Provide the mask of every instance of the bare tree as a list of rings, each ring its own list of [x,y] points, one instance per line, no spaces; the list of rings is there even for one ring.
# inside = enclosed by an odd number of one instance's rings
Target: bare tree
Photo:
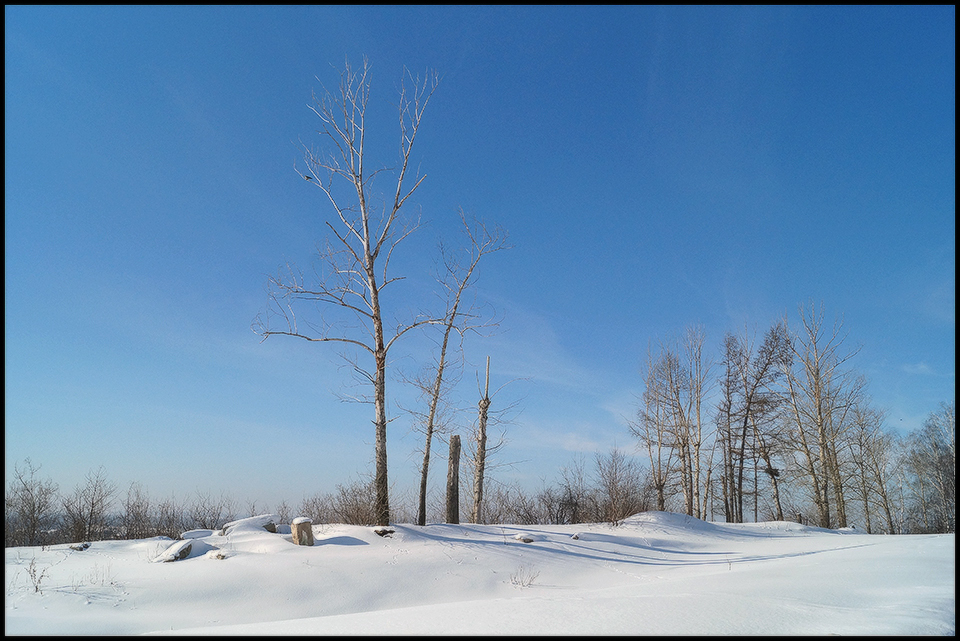
[[[372,387],[374,411],[377,525],[389,524],[389,489],[387,473],[387,441],[386,372],[388,354],[395,341],[413,328],[436,319],[420,319],[387,327],[381,299],[387,287],[402,279],[388,272],[393,251],[417,227],[402,228],[401,210],[426,176],[409,178],[412,151],[425,108],[440,81],[434,72],[421,79],[406,71],[400,88],[399,111],[400,137],[398,166],[393,170],[395,184],[378,215],[373,190],[373,180],[388,169],[368,170],[365,117],[369,98],[368,61],[358,71],[347,64],[340,77],[339,90],[314,99],[313,111],[322,121],[321,133],[332,146],[331,154],[322,154],[304,145],[306,173],[298,171],[303,178],[317,186],[332,205],[335,215],[333,222],[325,222],[332,237],[319,253],[323,268],[310,285],[302,273],[290,267],[269,280],[271,305],[254,321],[254,330],[265,339],[272,335],[287,335],[310,341],[335,342],[367,354],[373,363],[364,367],[354,362],[355,371]],[[343,313],[361,326],[353,329],[335,324],[322,317],[319,324],[298,325],[293,304],[303,301],[316,303],[323,309]],[[283,321],[279,329],[273,324],[276,319]]]
[[[907,459],[913,480],[912,496],[918,505],[921,529],[930,532],[955,532],[955,402],[942,403],[939,410],[930,414],[919,431],[910,437]]]
[[[723,472],[721,479],[724,488],[725,514],[728,522],[744,522],[743,506],[745,494],[744,477],[748,461],[754,461],[752,469],[757,479],[757,459],[767,458],[767,468],[776,488],[776,472],[769,460],[769,451],[762,442],[763,431],[777,425],[778,399],[775,386],[790,361],[790,344],[785,323],[776,323],[768,330],[761,345],[756,349],[748,332],[738,336],[728,333],[724,341],[724,371],[721,402],[717,414],[718,434],[723,450]],[[758,490],[755,479],[753,491],[755,497]]]
[[[208,493],[202,493],[197,490],[195,499],[191,505],[187,515],[190,520],[190,528],[205,529],[218,529],[226,523],[232,521],[236,516],[235,502],[227,494],[221,493],[219,497],[215,497]]]
[[[897,533],[894,521],[893,495],[892,482],[894,477],[893,462],[895,435],[883,429],[884,413],[864,403],[856,405],[852,411],[852,433],[850,441],[851,456],[855,467],[853,483],[862,503],[867,534],[874,532],[872,513],[879,512],[887,534]]]
[[[842,321],[837,320],[828,334],[825,327],[823,305],[818,309],[811,304],[809,309],[801,305],[799,314],[801,329],[794,333],[791,343],[794,367],[786,369],[787,397],[791,437],[795,447],[801,454],[805,471],[810,484],[821,527],[846,527],[844,478],[839,451],[844,434],[851,425],[848,414],[860,401],[864,392],[865,380],[855,372],[845,368],[845,363],[859,352],[859,348],[848,352],[841,352],[846,335],[842,332]]]
[[[123,537],[129,539],[135,539],[146,538],[154,535],[155,528],[151,502],[148,494],[139,482],[132,482],[128,488],[126,496],[123,502],[123,512],[121,516],[121,524],[123,528]]]
[[[703,462],[705,440],[707,436],[704,432],[705,421],[703,404],[711,386],[709,380],[712,363],[702,352],[706,337],[702,325],[688,327],[683,339],[683,348],[687,363],[685,387],[686,393],[686,423],[693,465],[690,482],[693,495],[693,516],[706,520],[707,510],[706,498],[709,494],[713,451],[711,449],[707,461]]]
[[[644,407],[638,423],[632,431],[645,444],[653,464],[654,486],[658,488],[658,506],[664,507],[664,494],[669,474],[676,470],[684,502],[684,511],[689,515],[704,519],[707,503],[701,498],[709,493],[710,460],[704,461],[705,428],[703,404],[709,389],[708,377],[711,365],[702,352],[706,337],[701,326],[689,326],[676,345],[661,343],[656,358],[649,354],[645,375]],[[664,449],[669,449],[668,462],[676,456],[676,469],[664,465]]]
[[[483,486],[487,449],[487,424],[491,402],[489,391],[490,356],[487,359],[485,385],[483,395],[478,404],[478,426],[476,434],[477,441],[476,446],[474,464],[473,506],[471,519],[473,523],[480,523],[483,494]]]
[[[615,446],[607,455],[598,454],[596,458],[597,480],[598,491],[604,520],[618,526],[627,517],[648,509],[648,503],[643,493],[642,471],[633,459],[628,459],[623,451]]]
[[[482,383],[478,374],[478,391],[480,398],[472,436],[464,447],[467,465],[472,472],[473,484],[468,490],[470,496],[463,502],[470,505],[471,521],[475,523],[489,522],[484,515],[485,506],[489,503],[484,497],[492,469],[511,466],[515,464],[511,462],[496,462],[495,456],[506,444],[505,432],[501,429],[498,434],[493,432],[494,428],[511,422],[513,416],[519,405],[519,401],[497,403],[494,409],[494,401],[507,386],[519,379],[514,379],[503,384],[492,393],[489,386],[490,369],[490,359],[488,356],[486,375]]]
[[[53,528],[58,518],[57,507],[58,485],[49,479],[42,479],[37,476],[41,466],[34,466],[31,460],[27,457],[22,466],[18,463],[14,465],[13,479],[7,488],[5,499],[5,543],[6,547],[17,546],[34,546],[47,543],[48,539],[47,531]]]
[[[506,233],[499,228],[490,230],[480,221],[469,222],[461,209],[460,216],[467,245],[463,253],[447,253],[441,245],[442,273],[438,278],[445,294],[446,311],[442,323],[443,332],[432,381],[420,380],[416,384],[426,397],[427,409],[420,417],[425,438],[418,501],[417,524],[423,526],[426,520],[427,486],[432,440],[438,424],[441,399],[445,390],[444,384],[449,377],[448,373],[450,340],[452,336],[460,341],[456,347],[462,348],[462,341],[467,331],[477,331],[488,324],[479,319],[479,314],[475,306],[465,299],[465,292],[475,280],[477,267],[482,257],[506,248]]]
[[[292,516],[292,509],[284,499],[276,507],[274,511],[280,518],[281,523],[290,524]]]
[[[89,472],[85,478],[85,483],[77,486],[72,494],[63,498],[62,503],[66,533],[71,541],[90,541],[102,539],[106,529],[107,519],[117,488],[116,484],[108,480],[104,470],[102,466],[98,470]]]
[[[303,498],[298,508],[298,515],[308,517],[314,524],[318,524],[328,523],[334,520],[333,517],[332,497],[328,494],[324,493],[318,493],[311,496]]]
[[[178,538],[181,533],[192,528],[186,515],[186,511],[182,504],[177,500],[175,496],[171,497],[160,501],[157,505],[155,513],[155,534],[159,536],[165,536],[172,539]]]
[[[594,489],[588,485],[585,469],[585,458],[581,455],[574,458],[570,465],[564,467],[560,469],[561,481],[561,506],[564,516],[562,522],[573,524],[584,522],[594,522],[604,519],[601,513],[600,502]]]
[[[377,520],[377,498],[376,485],[374,479],[361,479],[346,485],[337,484],[332,500],[333,519],[337,522],[356,525],[375,525]]]
[[[667,401],[669,395],[661,375],[665,356],[662,351],[656,355],[648,348],[644,374],[645,389],[642,395],[642,406],[638,408],[637,421],[629,423],[630,431],[646,449],[651,463],[650,472],[652,484],[656,492],[656,509],[663,512],[666,508],[666,488],[670,477],[674,469],[674,458],[675,452],[668,418],[670,413]]]

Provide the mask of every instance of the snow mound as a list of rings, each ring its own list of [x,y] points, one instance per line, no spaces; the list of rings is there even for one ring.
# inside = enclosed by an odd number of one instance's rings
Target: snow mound
[[[226,535],[235,531],[265,531],[276,533],[277,529],[277,525],[281,523],[281,519],[279,515],[273,514],[261,514],[263,515],[254,516],[241,519],[224,524],[220,531],[221,535]]]
[[[155,563],[164,563],[203,556],[212,551],[216,551],[218,548],[200,539],[183,539],[175,542],[151,561]]]

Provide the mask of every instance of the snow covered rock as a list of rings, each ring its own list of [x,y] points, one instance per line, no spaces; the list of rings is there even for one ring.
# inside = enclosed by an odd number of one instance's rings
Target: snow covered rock
[[[189,539],[185,539],[176,542],[155,558],[152,562],[171,562],[184,559],[190,554],[193,545],[193,541]]]
[[[225,524],[220,531],[220,534],[224,536],[236,530],[265,530],[272,533],[277,533],[277,526],[281,521],[279,515],[273,514],[264,514],[233,521]]]
[[[155,563],[163,563],[177,561],[185,559],[207,555],[211,551],[217,551],[218,548],[199,538],[175,541],[165,550],[152,560]]]

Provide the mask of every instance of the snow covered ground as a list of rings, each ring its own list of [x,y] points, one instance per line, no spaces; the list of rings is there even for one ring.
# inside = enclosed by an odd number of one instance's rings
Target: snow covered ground
[[[166,563],[160,560],[175,542],[165,538],[93,542],[87,549],[75,550],[66,545],[5,549],[5,634],[402,634],[908,634],[955,634],[955,535],[870,536],[853,530],[833,531],[783,522],[735,525],[704,522],[676,514],[649,512],[630,517],[623,525],[598,524],[561,526],[459,525],[392,525],[393,534],[381,537],[370,526],[314,525],[315,546],[294,546],[288,525],[270,534],[256,520],[240,522],[225,533],[194,530],[186,558]]]

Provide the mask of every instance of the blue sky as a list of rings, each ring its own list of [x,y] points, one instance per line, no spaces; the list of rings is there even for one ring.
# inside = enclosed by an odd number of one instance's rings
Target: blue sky
[[[444,77],[425,117],[413,156],[427,178],[413,199],[424,223],[399,261],[411,299],[390,302],[394,310],[430,298],[430,260],[439,238],[455,238],[458,207],[507,229],[513,247],[483,262],[476,292],[503,316],[497,335],[467,343],[468,365],[456,394],[465,407],[476,407],[476,373],[490,354],[492,386],[507,384],[496,403],[519,403],[501,459],[524,463],[497,471],[499,478],[536,486],[576,456],[633,444],[624,421],[634,410],[646,346],[700,322],[715,349],[726,331],[762,330],[806,301],[822,301],[829,319],[841,316],[875,404],[888,411],[888,425],[908,432],[955,393],[955,7],[554,7],[5,7],[5,469],[28,456],[67,490],[100,464],[121,487],[138,480],[155,497],[230,490],[238,502],[291,503],[372,470],[372,408],[338,401],[352,380],[333,346],[274,337],[261,344],[250,323],[266,303],[266,277],[287,260],[308,268],[331,208],[293,170],[302,157],[297,141],[320,143],[310,92],[334,86],[344,59],[373,66],[369,134],[388,165],[397,135],[392,109],[402,69],[435,69]],[[389,435],[390,480],[399,488],[415,485],[419,439],[396,409]],[[414,370],[424,357],[424,337],[415,337],[396,353],[395,370]],[[410,402],[409,393],[393,384],[389,401]]]

